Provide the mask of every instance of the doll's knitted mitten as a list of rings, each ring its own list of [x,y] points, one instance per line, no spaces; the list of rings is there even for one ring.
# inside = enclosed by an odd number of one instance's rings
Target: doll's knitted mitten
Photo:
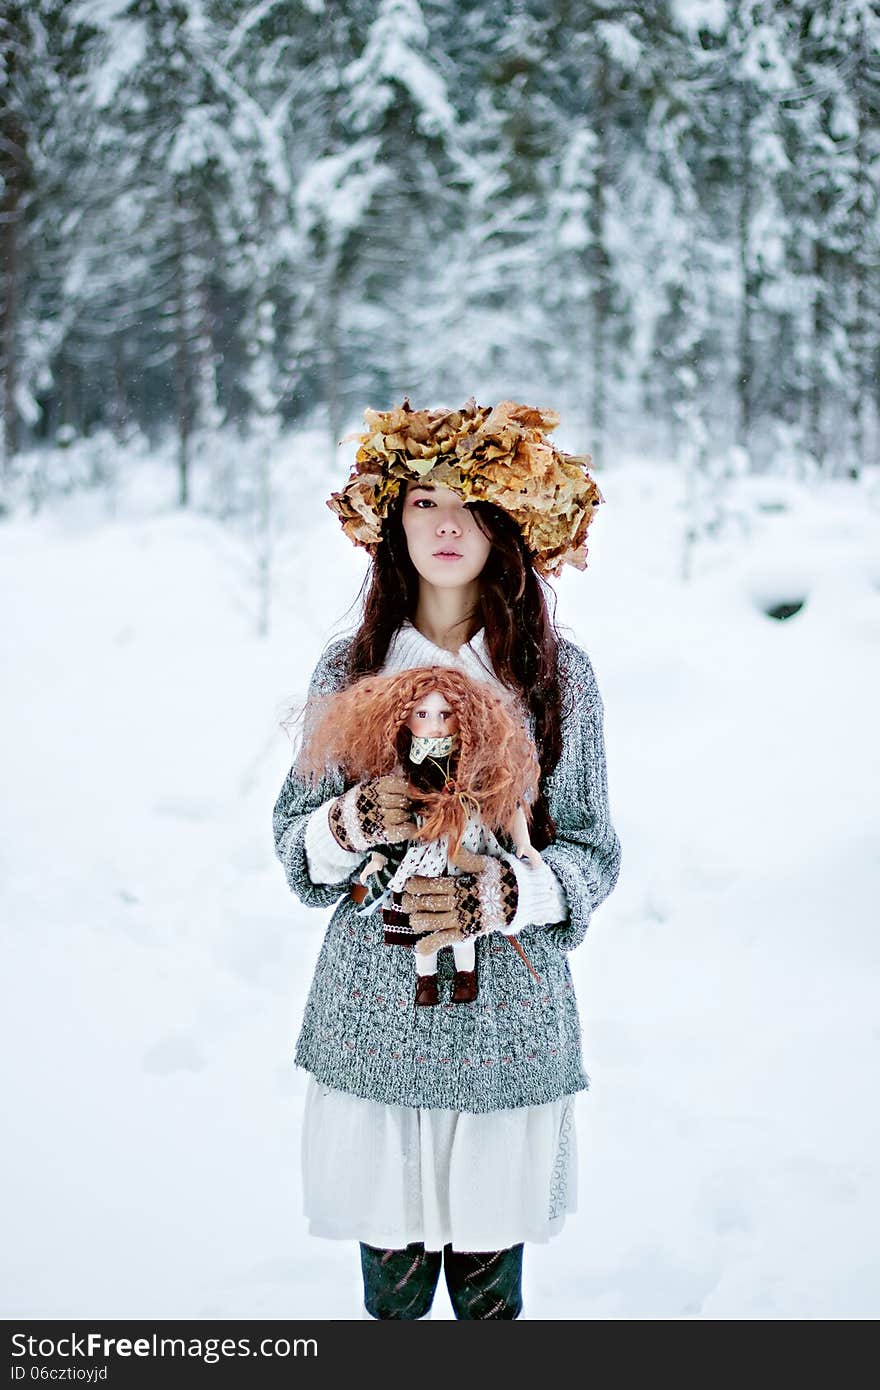
[[[411,816],[411,801],[406,780],[393,774],[369,779],[355,785],[336,799],[330,807],[328,815],[329,826],[335,838],[342,848],[351,852],[364,852],[377,845],[394,844],[414,838],[418,828]]]
[[[409,914],[410,924],[415,930],[430,933],[416,944],[419,953],[429,953],[444,946],[497,930],[504,932],[515,917],[518,901],[518,887],[515,872],[505,861],[485,855],[484,866],[479,872],[436,878],[415,876],[408,880],[401,905]]]

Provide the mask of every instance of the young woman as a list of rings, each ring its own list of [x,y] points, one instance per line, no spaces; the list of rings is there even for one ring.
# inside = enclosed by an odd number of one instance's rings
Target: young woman
[[[346,787],[338,769],[329,766],[316,787],[293,764],[274,808],[275,844],[291,888],[306,905],[336,906],[321,949],[296,1050],[296,1062],[311,1073],[305,1104],[302,1158],[305,1209],[313,1235],[360,1241],[366,1317],[408,1320],[428,1316],[442,1266],[457,1319],[522,1317],[522,1256],[525,1241],[545,1242],[558,1230],[576,1201],[575,1095],[589,1086],[581,1061],[579,1018],[567,958],[618,879],[621,849],[609,815],[601,699],[587,654],[555,631],[540,578],[568,563],[584,568],[586,530],[600,496],[583,459],[563,454],[545,438],[556,416],[506,401],[492,410],[469,403],[460,411],[369,411],[352,479],[330,502],[351,538],[374,557],[359,630],[327,648],[309,683],[310,703],[366,674],[445,664],[516,694],[542,763],[539,793],[532,807],[531,836],[541,867],[516,858],[511,842],[489,872],[408,879],[399,906],[421,930],[452,921],[477,946],[478,998],[464,1006],[449,1002],[452,966],[439,957],[439,1008],[415,1007],[407,951],[383,945],[381,920],[359,917],[350,889],[375,845],[412,841],[417,829],[405,779],[385,776]],[[498,933],[518,935],[537,980]]]

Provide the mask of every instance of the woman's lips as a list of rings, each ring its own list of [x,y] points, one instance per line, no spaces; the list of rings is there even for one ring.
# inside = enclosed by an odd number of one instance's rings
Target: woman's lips
[[[439,558],[443,560],[456,560],[462,558],[460,554],[451,552],[434,552],[434,558]]]

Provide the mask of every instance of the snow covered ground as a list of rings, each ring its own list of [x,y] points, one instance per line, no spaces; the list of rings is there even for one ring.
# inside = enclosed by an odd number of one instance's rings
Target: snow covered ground
[[[278,590],[271,637],[257,637],[248,546],[208,517],[175,512],[173,473],[158,466],[117,493],[111,518],[100,496],[76,495],[40,514],[1,523],[4,816],[0,848],[5,1099],[3,1317],[351,1318],[359,1315],[357,1247],[309,1238],[300,1212],[299,1131],[305,1080],[290,1058],[326,915],[297,904],[272,853],[270,814],[290,757],[278,723],[354,598],[365,566],[322,503],[330,487],[319,476],[278,544]],[[526,1251],[525,1292],[530,1319],[875,1317],[880,1311],[878,904],[880,897],[878,674],[880,667],[880,495],[865,484],[833,483],[807,493],[787,482],[738,487],[739,522],[695,552],[693,581],[680,580],[684,484],[673,469],[632,461],[599,478],[607,503],[597,517],[589,571],[557,580],[560,620],[591,654],[605,701],[610,793],[624,858],[620,882],[573,958],[592,1090],[579,1098],[580,1206],[558,1239]],[[769,620],[760,607],[796,596],[808,601],[789,622]],[[442,1291],[434,1316],[452,1316]]]

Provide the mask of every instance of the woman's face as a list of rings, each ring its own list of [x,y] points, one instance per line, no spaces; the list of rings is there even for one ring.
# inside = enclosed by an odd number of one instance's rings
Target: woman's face
[[[469,584],[482,572],[491,548],[491,541],[480,528],[475,516],[462,499],[448,488],[408,482],[403,506],[402,521],[411,561],[421,577],[436,587],[452,588]]]
[[[406,725],[412,733],[424,737],[444,737],[457,733],[459,727],[457,717],[445,697],[437,691],[432,691],[415,704]]]

